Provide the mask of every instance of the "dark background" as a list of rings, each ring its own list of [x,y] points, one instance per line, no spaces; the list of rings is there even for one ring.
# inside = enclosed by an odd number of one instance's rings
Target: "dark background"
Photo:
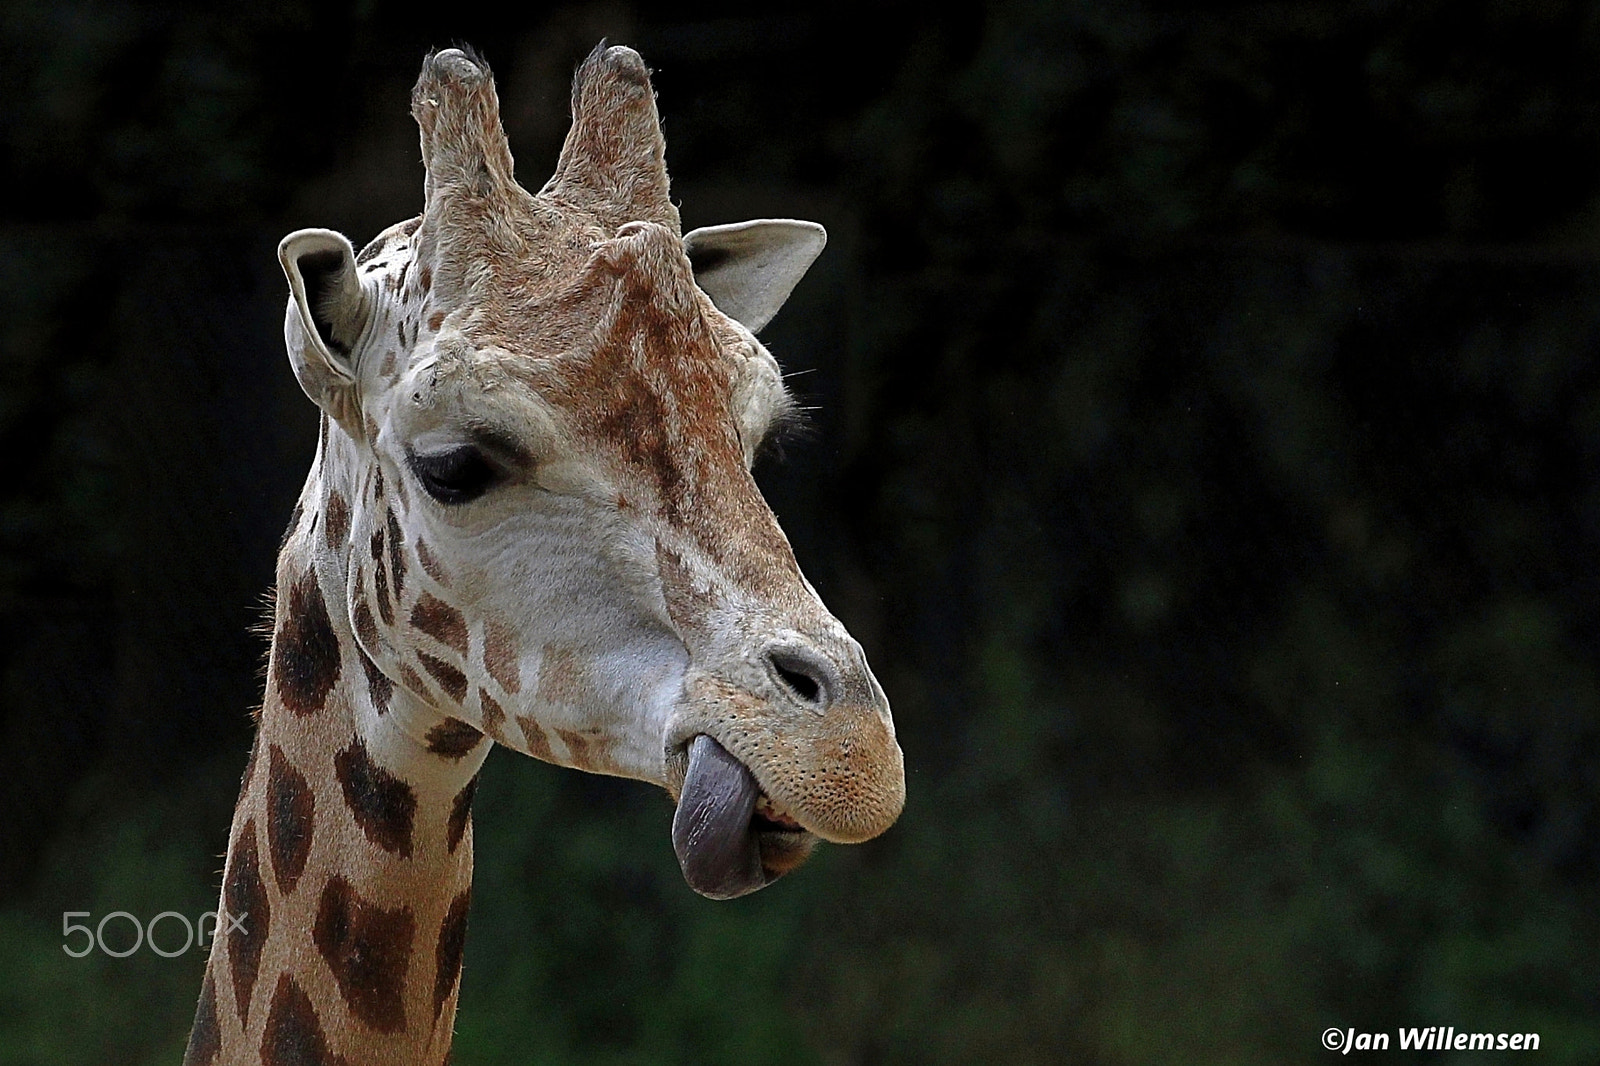
[[[893,702],[910,778],[905,817],[877,843],[825,850],[805,871],[744,902],[697,899],[676,872],[659,792],[495,753],[479,797],[479,860],[457,1063],[1277,1063],[1321,1060],[1324,1027],[1439,1026],[1541,1034],[1543,1062],[1600,1060],[1600,674],[1600,6],[1535,0],[1212,4],[1006,0],[941,16],[922,3],[768,9],[582,4],[490,16],[463,4],[280,2],[227,7],[8,0],[0,17],[0,714],[0,1064],[173,1063],[180,1057],[203,959],[62,954],[62,911],[196,914],[211,907],[266,644],[257,627],[278,541],[314,447],[315,416],[285,364],[276,241],[291,228],[329,225],[361,242],[420,208],[422,174],[407,96],[426,50],[467,41],[494,65],[523,184],[542,185],[564,134],[570,71],[602,36],[637,47],[653,67],[685,227],[769,214],[827,224],[831,246],[765,336],[813,412],[813,433],[759,473],[810,577],[866,648]]]

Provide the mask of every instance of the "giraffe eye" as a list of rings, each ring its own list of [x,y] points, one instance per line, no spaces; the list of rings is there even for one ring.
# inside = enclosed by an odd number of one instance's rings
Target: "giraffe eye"
[[[500,479],[499,471],[473,446],[465,445],[446,451],[427,455],[411,453],[410,464],[419,482],[427,493],[440,502],[449,505],[463,504],[481,496]]]

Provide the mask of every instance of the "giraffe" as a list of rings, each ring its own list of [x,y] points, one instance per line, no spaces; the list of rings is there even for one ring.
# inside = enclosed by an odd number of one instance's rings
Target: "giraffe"
[[[382,232],[360,252],[332,230],[297,230],[278,249],[290,289],[284,335],[295,376],[321,412],[317,453],[280,551],[265,694],[230,833],[221,894],[222,925],[206,967],[186,1064],[431,1064],[448,1060],[471,891],[472,801],[479,771],[493,742],[558,765],[655,783],[676,801],[670,837],[689,886],[712,899],[742,896],[799,867],[819,840],[859,843],[886,831],[904,806],[904,768],[886,698],[857,643],[819,600],[749,473],[757,448],[791,406],[776,361],[756,338],[824,245],[820,225],[770,219],[680,232],[649,73],[635,51],[602,43],[576,71],[570,128],[552,178],[534,195],[515,182],[492,75],[479,57],[454,48],[428,56],[412,95],[425,169],[423,213]]]

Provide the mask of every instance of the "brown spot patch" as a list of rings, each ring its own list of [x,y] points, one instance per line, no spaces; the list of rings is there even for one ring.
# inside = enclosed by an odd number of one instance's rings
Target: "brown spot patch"
[[[526,741],[526,747],[529,754],[544,761],[554,763],[556,762],[550,745],[548,736],[540,724],[533,717],[519,715],[515,717]]]
[[[507,693],[514,694],[520,691],[521,684],[515,635],[511,629],[493,619],[485,621],[483,654],[485,668]]]
[[[647,272],[636,269],[625,271],[620,279],[624,292],[616,318],[601,325],[598,357],[568,371],[567,389],[595,391],[598,403],[589,402],[592,432],[618,449],[629,466],[653,481],[663,518],[672,526],[682,526],[696,469],[707,460],[685,444],[685,438],[716,452],[723,441],[715,431],[701,435],[693,423],[720,390],[705,372],[678,375],[668,388],[672,402],[664,401],[657,385],[640,370],[640,362],[662,365],[699,363],[681,353],[709,349],[708,340],[688,317],[679,318],[659,306],[658,293],[640,276]],[[642,341],[645,350],[635,355],[635,345]]]
[[[506,716],[504,710],[488,692],[480,688],[478,693],[482,722],[486,732],[493,737],[499,738]]]
[[[357,823],[369,840],[386,850],[410,858],[412,846],[412,830],[417,802],[415,794],[410,786],[374,762],[361,739],[356,736],[348,747],[335,754],[335,767],[345,800]]]
[[[430,705],[434,704],[429,687],[424,679],[407,663],[401,663],[400,668],[402,683],[410,691],[421,698]]]
[[[375,594],[378,604],[379,615],[386,626],[394,626],[394,612],[389,595],[389,585],[383,558],[384,552],[384,532],[381,528],[373,534],[371,549],[374,560],[374,578]]]
[[[394,595],[398,601],[403,594],[405,577],[407,567],[403,552],[404,538],[393,509],[386,509],[386,521],[389,537],[388,548]]]
[[[425,592],[413,608],[410,619],[412,626],[465,656],[468,650],[468,628],[465,618],[457,609]]]
[[[557,728],[556,732],[568,749],[569,757],[575,765],[581,768],[587,768],[588,741],[582,734],[569,730]]]
[[[582,699],[583,662],[578,653],[571,649],[554,645],[545,645],[539,671],[537,697],[542,701],[557,705],[574,705]]]
[[[387,909],[362,899],[342,876],[335,875],[322,891],[312,937],[333,973],[342,996],[355,1017],[378,1032],[391,1033],[405,1030],[404,990],[406,973],[412,952],[415,923],[409,907]]]
[[[266,942],[270,920],[270,907],[265,887],[261,878],[255,824],[252,818],[242,826],[231,855],[223,893],[224,910],[244,927],[241,931],[226,917],[218,923],[227,929],[227,949],[236,1005],[242,1022],[247,1022],[251,997],[258,974],[262,949]]]
[[[658,539],[656,543],[656,558],[664,597],[669,616],[680,629],[696,629],[704,625],[705,616],[715,605],[708,591],[702,591],[696,584],[693,574],[680,555],[668,548]]]
[[[428,749],[431,753],[454,760],[462,758],[476,747],[483,739],[483,734],[471,725],[457,718],[449,717],[430,729],[426,737]]]
[[[461,892],[452,902],[443,921],[436,951],[436,976],[434,992],[434,1013],[436,1021],[445,1004],[455,989],[459,979],[467,926],[467,918],[470,905],[470,887]]]
[[[286,896],[294,892],[309,855],[313,833],[315,801],[306,779],[289,761],[278,745],[270,745],[269,763],[267,835],[273,868],[280,891]]]
[[[455,702],[460,703],[465,697],[468,683],[465,674],[458,668],[452,664],[422,651],[417,651],[417,657],[424,669],[437,680],[442,688]]]
[[[281,974],[276,985],[263,1034],[260,1055],[261,1066],[349,1066],[346,1058],[331,1051],[310,999],[289,974]]]
[[[327,517],[324,530],[327,545],[332,550],[337,550],[344,546],[350,527],[350,514],[348,504],[339,492],[331,492],[327,505]]]
[[[369,696],[379,716],[388,713],[393,691],[393,683],[362,650],[358,649],[358,656],[367,680]],[[371,620],[369,611],[367,617],[369,624]]]
[[[291,586],[288,607],[281,620],[274,638],[273,662],[278,694],[284,705],[296,715],[307,716],[320,712],[340,673],[339,645],[314,571],[309,570]]]
[[[374,648],[378,647],[378,631],[369,606],[363,594],[357,601],[353,613],[354,623],[357,634],[362,644]],[[358,585],[364,585],[364,574],[358,578]]]
[[[557,728],[556,732],[568,749],[574,766],[585,770],[602,771],[610,769],[613,764],[610,757],[611,739],[597,732],[576,731]]]
[[[208,969],[203,981],[200,997],[183,1060],[183,1066],[211,1066],[220,1050],[221,1038],[217,1015],[215,988],[212,975]]]
[[[423,292],[431,290],[432,276],[431,266],[424,264],[421,268],[419,274],[419,280],[420,286]],[[430,328],[438,329],[435,326]]]
[[[459,845],[470,819],[471,808],[479,780],[478,774],[474,776],[453,800],[451,812],[447,821],[447,842],[448,850],[452,855]]]
[[[442,567],[425,541],[420,538],[416,543],[416,547],[419,559],[424,570],[436,583],[442,586],[449,586]]]
[[[436,333],[440,328],[446,316],[444,311],[437,311],[428,320],[428,326],[431,331]]]

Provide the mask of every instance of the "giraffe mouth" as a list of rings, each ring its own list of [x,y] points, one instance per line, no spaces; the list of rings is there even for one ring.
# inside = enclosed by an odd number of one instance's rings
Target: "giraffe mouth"
[[[752,823],[756,828],[767,831],[805,832],[804,827],[786,812],[781,809],[762,791],[756,801]]]
[[[695,735],[688,748],[688,766],[672,826],[674,848],[687,883],[697,892],[712,899],[729,899],[755,892],[801,864],[811,851],[816,838],[764,794],[748,768],[708,735]]]

